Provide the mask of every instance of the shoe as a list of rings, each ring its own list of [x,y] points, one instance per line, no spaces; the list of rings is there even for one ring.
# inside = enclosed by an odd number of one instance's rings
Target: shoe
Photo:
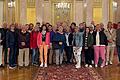
[[[40,65],[36,64],[33,64],[33,66],[37,66],[36,67]]]
[[[92,65],[89,65],[90,68],[92,68]]]
[[[4,67],[3,63],[2,65],[1,63],[0,67]]]
[[[34,63],[30,64],[33,66],[34,66]]]
[[[75,67],[79,65],[77,64],[76,64]]]
[[[44,66],[46,69],[47,65],[47,64],[45,64]]]
[[[13,67],[9,66],[9,69],[15,69],[17,67]]]
[[[41,63],[40,67],[43,67],[43,63]]]
[[[69,61],[67,61],[68,66],[70,64],[72,63]]]
[[[96,63],[95,67],[97,68],[98,66]]]
[[[94,64],[94,61],[92,59],[92,64]]]
[[[105,66],[100,66],[102,68]]]
[[[114,64],[111,62],[113,61],[108,62],[110,63],[110,65]]]
[[[88,64],[86,64],[85,67],[88,67]]]
[[[81,68],[81,66],[76,66],[77,69]]]
[[[108,60],[105,65],[107,66],[108,64]]]

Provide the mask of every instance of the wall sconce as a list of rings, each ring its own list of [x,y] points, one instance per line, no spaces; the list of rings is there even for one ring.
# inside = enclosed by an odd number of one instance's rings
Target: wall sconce
[[[118,7],[118,6],[117,2],[113,1],[112,3],[113,7],[114,8],[112,9],[116,11]]]
[[[86,8],[87,7],[87,3],[84,3],[84,7]]]
[[[114,8],[117,8],[118,6],[117,2],[113,1],[112,3]]]
[[[15,1],[10,0],[12,1],[8,2],[8,7],[11,8],[15,7]]]

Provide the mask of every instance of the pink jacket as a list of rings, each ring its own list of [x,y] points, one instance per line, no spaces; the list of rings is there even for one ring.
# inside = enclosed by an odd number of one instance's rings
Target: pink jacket
[[[40,47],[38,46],[42,45],[42,33],[39,32],[37,38],[37,46]],[[45,43],[46,45],[50,46],[50,33],[48,31],[46,34],[46,38]]]

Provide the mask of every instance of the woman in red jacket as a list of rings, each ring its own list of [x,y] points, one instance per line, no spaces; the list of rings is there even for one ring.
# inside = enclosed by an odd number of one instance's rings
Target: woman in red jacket
[[[46,25],[42,25],[41,30],[38,35],[37,38],[37,44],[39,49],[40,55],[40,60],[41,64],[40,67],[44,67],[42,66],[47,67],[47,57],[48,49],[50,45],[50,34],[47,29]],[[44,59],[43,56],[43,48],[44,50]],[[46,62],[43,62],[44,61]]]
[[[33,31],[30,33],[30,47],[32,51],[32,65],[37,65],[38,63],[38,50],[37,43],[37,39],[39,28],[38,27],[34,27]]]

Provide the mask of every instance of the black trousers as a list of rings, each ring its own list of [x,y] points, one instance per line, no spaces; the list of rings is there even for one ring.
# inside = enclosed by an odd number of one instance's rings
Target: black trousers
[[[73,51],[73,47],[71,46],[66,46],[65,49],[66,54],[67,58],[67,63],[70,63],[71,57],[72,59]]]
[[[85,63],[89,65],[93,65],[92,64],[93,52],[91,47],[87,48],[89,49],[84,49],[85,55]]]
[[[94,60],[94,48],[92,46],[90,52],[91,50],[91,53],[92,57],[91,55],[93,62]]]

